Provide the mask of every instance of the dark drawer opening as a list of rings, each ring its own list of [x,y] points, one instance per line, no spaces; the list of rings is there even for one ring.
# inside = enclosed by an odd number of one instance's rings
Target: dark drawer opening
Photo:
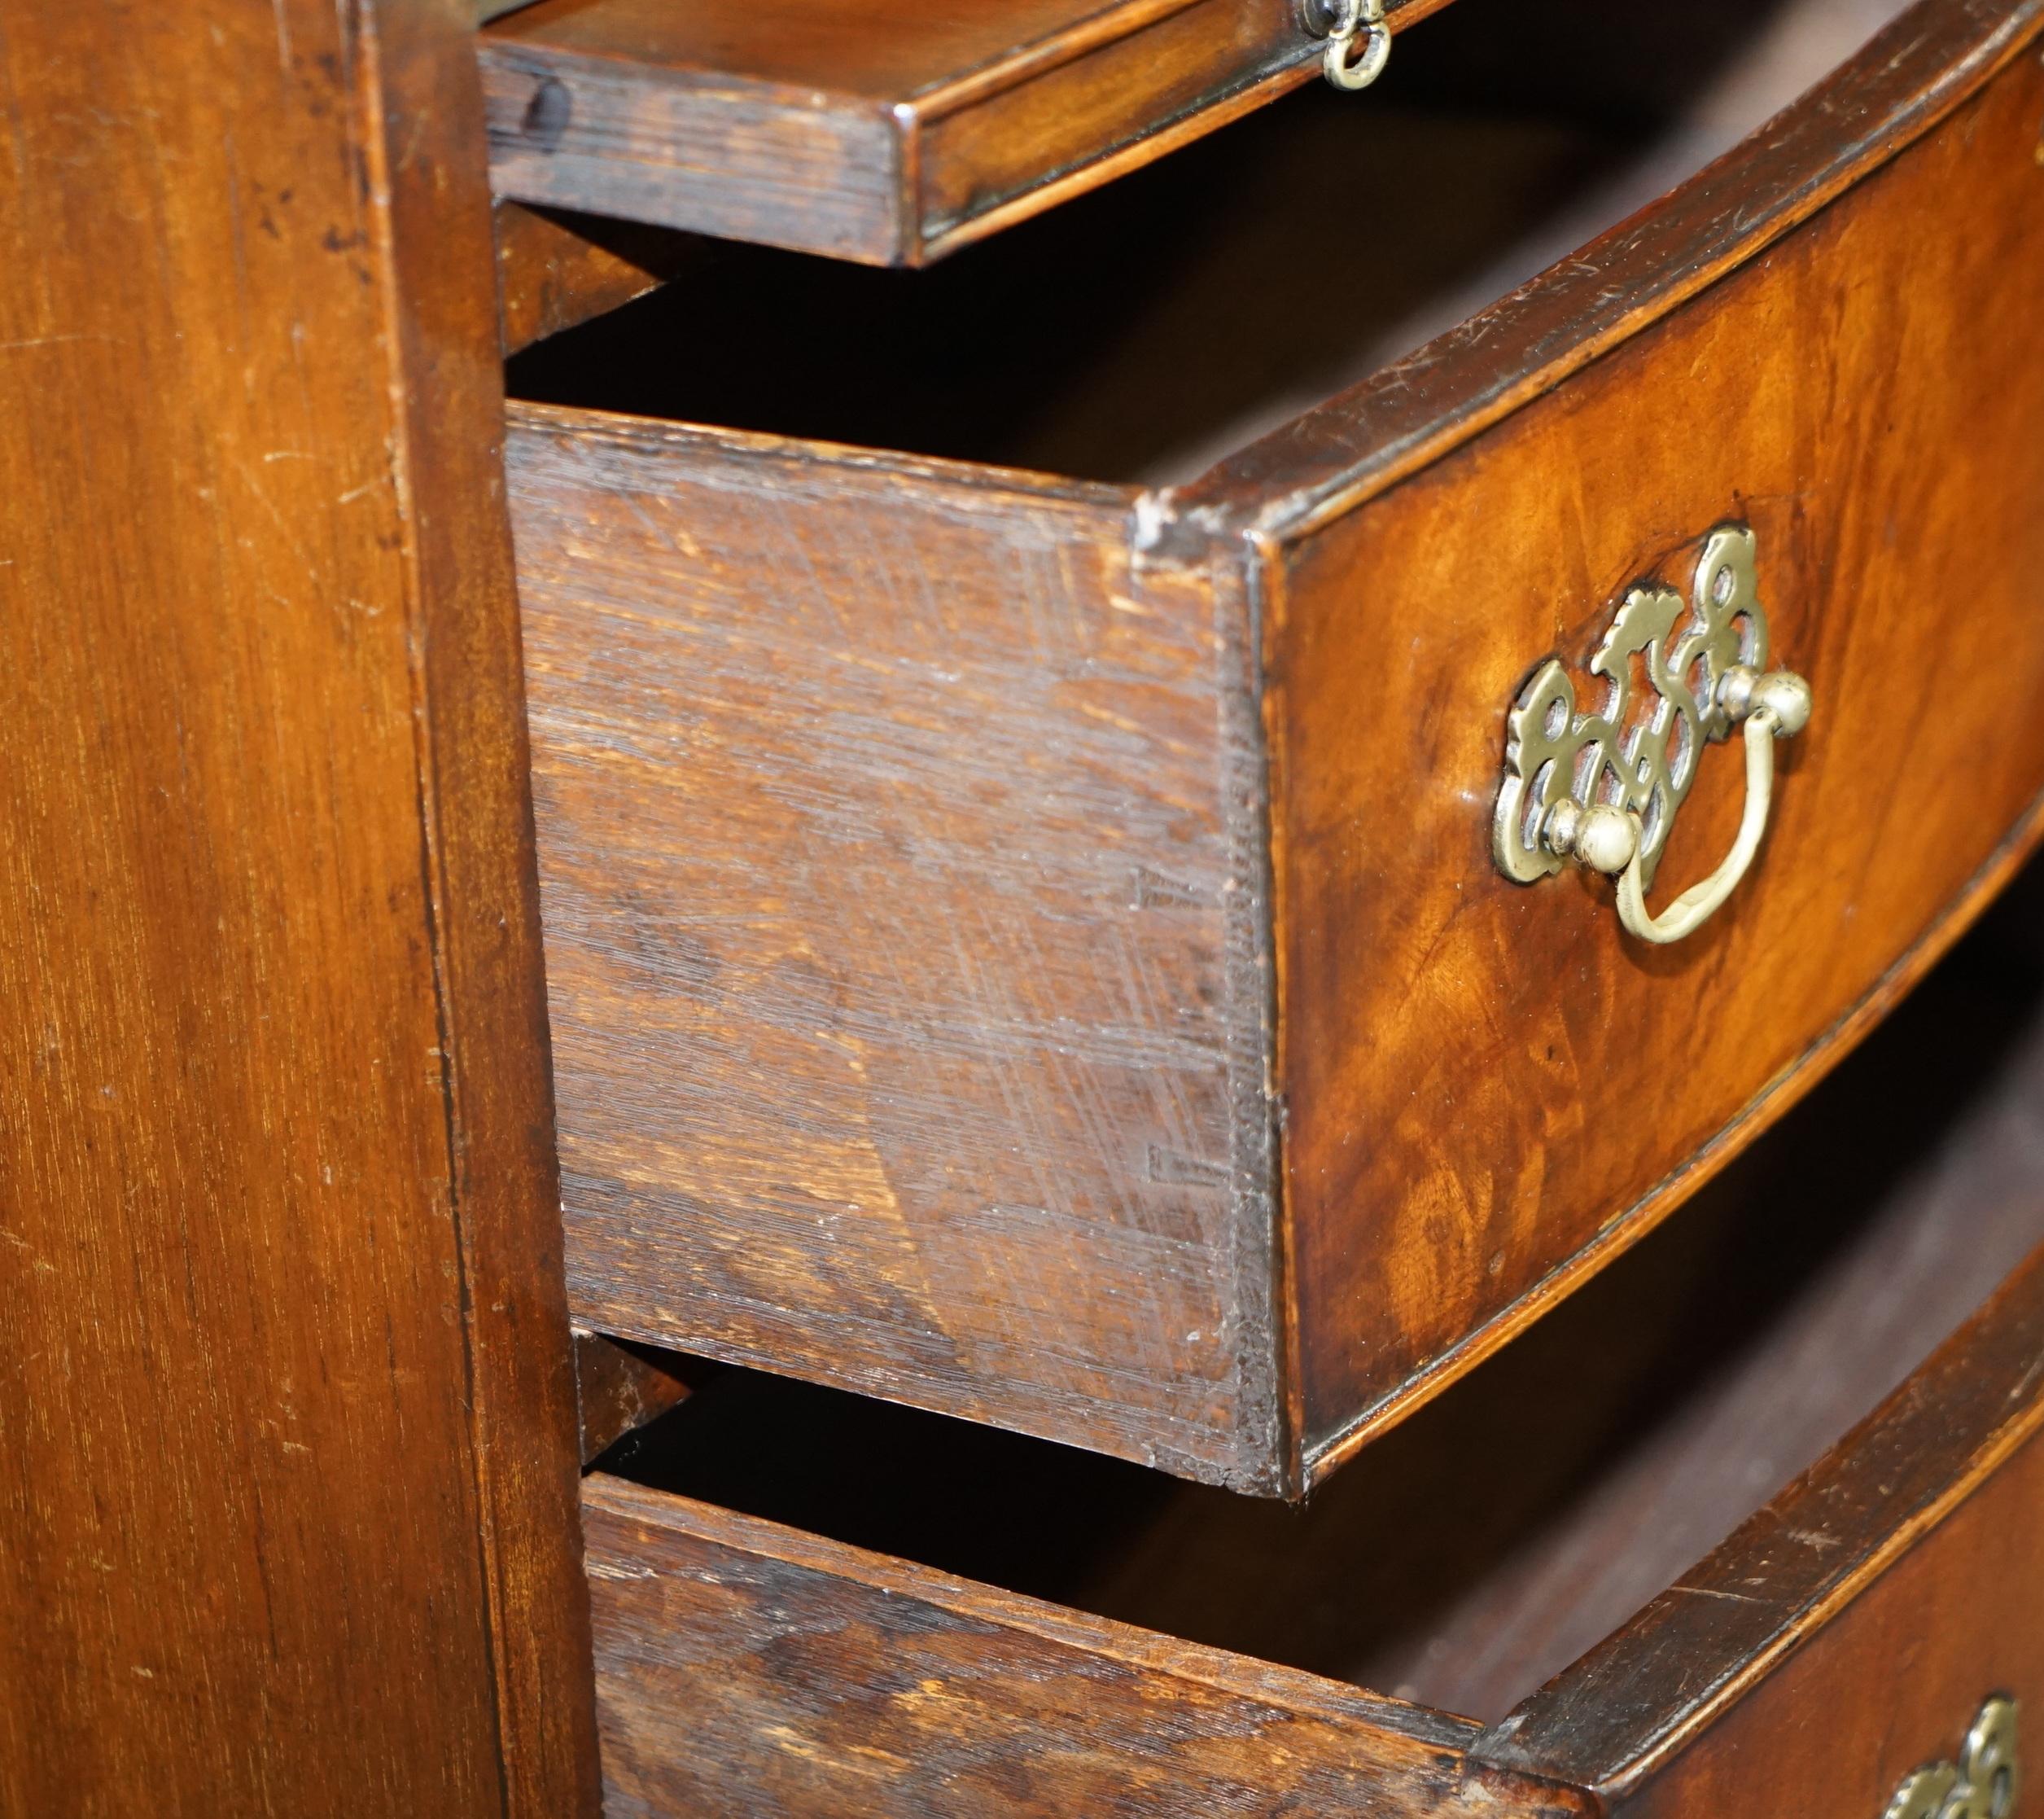
[[[1054,1444],[748,1371],[720,1372],[679,1409],[615,1447],[598,1470],[1011,1589],[1494,1722],[1669,1585],[1875,1407],[2044,1238],[2044,861],[2037,864],[1837,1074],[1652,1236],[1296,1508],[1242,1497]]]
[[[1319,83],[1105,188],[921,271],[889,271],[705,239],[691,248],[679,278],[631,306],[527,350],[509,365],[514,397],[1131,484],[1174,484],[1433,339],[1669,189],[1816,82],[1902,7],[1899,0],[1747,0],[1711,9],[1646,8],[1621,0],[1555,12],[1509,0],[1463,0],[1401,37],[1390,73],[1367,96],[1341,96]]]

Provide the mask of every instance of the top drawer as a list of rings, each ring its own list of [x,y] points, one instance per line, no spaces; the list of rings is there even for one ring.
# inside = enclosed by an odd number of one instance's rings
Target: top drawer
[[[2043,780],[2044,366],[2033,350],[2044,271],[2043,74],[2029,57],[2044,0],[1930,0],[1794,112],[1664,203],[1450,335],[1178,489],[1149,492],[554,408],[514,410],[509,462],[521,573],[571,1290],[579,1317],[600,1329],[832,1382],[1263,1491],[1301,1489],[1648,1226],[1805,1086],[1946,942],[2033,834]],[[1727,619],[1716,653],[1800,671],[1816,712],[1784,753],[1758,860],[1711,921],[1667,947],[1626,933],[1608,883],[1569,864],[1539,877],[1523,813],[1498,816],[1508,753],[1556,730],[1526,694],[1556,658],[1584,716],[1617,686],[1588,672],[1622,606],[1626,630],[1672,617],[1624,668],[1648,727],[1625,767],[1665,751],[1677,781],[1638,801],[1667,856],[1644,901],[1655,912],[1720,865],[1773,750],[1680,694],[1695,650],[1652,672],[1692,614]]]
[[[919,265],[1149,160],[1311,77],[1324,49],[1302,22],[1314,0],[983,0],[943,9],[912,0],[543,0],[497,22],[479,41],[490,122],[492,184],[499,195],[869,262]],[[1389,0],[1387,20],[1400,29],[1447,0]]]

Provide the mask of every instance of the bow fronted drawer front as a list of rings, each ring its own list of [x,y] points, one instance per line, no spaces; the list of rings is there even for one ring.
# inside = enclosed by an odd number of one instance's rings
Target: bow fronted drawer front
[[[508,452],[524,625],[571,1297],[592,1329],[851,1388],[1268,1493],[1299,1493],[1626,1247],[1814,1082],[1952,940],[2033,840],[2044,778],[2044,363],[2033,357],[2044,266],[2038,0],[1928,0],[1762,134],[1632,221],[1413,356],[1243,447],[1191,484],[1154,490],[562,407],[515,407]]]

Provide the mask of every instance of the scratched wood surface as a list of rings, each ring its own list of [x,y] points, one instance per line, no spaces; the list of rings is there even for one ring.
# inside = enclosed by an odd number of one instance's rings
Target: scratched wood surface
[[[1289,1105],[1285,1159],[1302,1429],[1323,1468],[1660,1214],[1814,1077],[1949,936],[2030,838],[2044,775],[2044,625],[2029,607],[2029,577],[2044,561],[2044,362],[2007,357],[2030,335],[2044,273],[2044,175],[2035,160],[2044,72],[2024,57],[1937,130],[1766,255],[1556,390],[1364,506],[1310,519],[1276,546],[1264,614],[1281,987],[1279,1067]],[[1753,527],[1775,658],[1811,679],[1818,712],[1784,762],[1766,846],[1750,879],[1705,931],[1675,947],[1648,952],[1621,936],[1608,892],[1572,875],[1525,888],[1503,879],[1488,852],[1505,712],[1534,665],[1554,651],[1580,667],[1635,576],[1687,581],[1699,533],[1727,519]],[[1654,896],[1661,901],[1708,871],[1731,843],[1744,781],[1731,749],[1706,751]],[[1924,17],[1980,11],[1921,7],[1895,33],[1921,41]],[[1393,601],[1422,631],[1387,636]],[[2033,34],[2044,8],[2003,8]]]
[[[0,690],[0,1074],[6,1077],[0,1241],[0,1811],[10,1813],[593,1814],[597,1797],[574,1442],[510,549],[497,470],[501,421],[481,114],[466,13],[454,4],[79,4],[10,8],[0,39],[0,392],[1,590],[12,647]]]
[[[1153,159],[1312,77],[1320,50],[1289,0],[1009,0],[965,7],[920,0],[716,0],[679,7],[665,0],[541,0],[491,27],[480,39],[496,187],[501,195],[874,263],[917,265]],[[1392,0],[1391,22],[1403,28],[1447,0]]]
[[[596,1474],[584,1488],[608,1813],[619,1819],[703,1814],[775,1819],[949,1816],[1276,1816],[1307,1810],[1370,1815],[1558,1814],[1586,1810],[1577,1796],[1525,1775],[1470,1769],[1462,1752],[1475,1727],[1332,1684],[1062,1611]]]
[[[620,419],[516,407],[509,454],[530,686],[571,1296],[589,1326],[1075,1438],[1194,1475],[1268,1484],[1276,1468],[1258,958],[1248,922],[1256,864],[1228,825],[1248,715],[1243,651],[1207,587],[1131,567],[1118,493]]]
[[[2033,838],[2044,770],[2044,631],[2020,596],[2044,552],[2044,368],[2003,354],[2025,338],[2044,259],[2034,149],[2044,78],[2017,56],[2044,20],[2038,0],[1929,0],[1782,121],[1664,204],[1359,392],[1333,401],[1189,489],[1151,493],[520,406],[510,453],[527,617],[575,1297],[592,1326],[919,1402],[1245,1487],[1297,1491],[1461,1372],[1692,1189],[1810,1083],[1963,927]],[[1751,522],[1779,659],[1813,677],[1819,713],[1786,762],[1777,826],[1755,876],[1716,926],[1680,949],[1643,955],[1579,879],[1508,885],[1487,850],[1505,711],[1531,666],[1556,650],[1580,663],[1634,577],[1679,572],[1711,524]],[[1714,751],[1677,835],[1663,894],[1714,863],[1736,817],[1739,767]],[[1273,829],[1245,703],[1260,678]],[[1897,730],[1893,675],[1929,673],[1919,710]],[[1269,1122],[1282,1105],[1284,1232],[1273,1215]],[[1257,591],[1262,677],[1243,660]]]

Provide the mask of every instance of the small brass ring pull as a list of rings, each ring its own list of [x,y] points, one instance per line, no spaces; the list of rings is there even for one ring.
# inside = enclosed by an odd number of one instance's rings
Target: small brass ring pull
[[[1665,945],[1693,933],[1726,902],[1751,866],[1767,830],[1775,776],[1774,740],[1799,734],[1812,712],[1810,686],[1792,671],[1766,668],[1769,628],[1758,597],[1754,533],[1745,525],[1720,525],[1705,539],[1689,599],[1670,587],[1644,583],[1629,591],[1587,668],[1604,685],[1602,699],[1584,707],[1568,668],[1553,658],[1536,671],[1508,717],[1506,769],[1494,820],[1494,855],[1505,876],[1524,884],[1559,873],[1569,860],[1617,879],[1617,905],[1623,927],[1641,942]],[[1733,848],[1710,877],[1683,892],[1658,916],[1644,901],[1677,815],[1694,783],[1705,745],[1729,738],[1743,729],[1748,794]]]
[[[1328,82],[1342,90],[1353,91],[1368,87],[1383,73],[1391,53],[1392,35],[1385,20],[1385,0],[1342,0],[1331,28],[1330,40],[1323,56],[1323,70]],[[1358,38],[1363,40],[1360,55],[1355,55]]]

